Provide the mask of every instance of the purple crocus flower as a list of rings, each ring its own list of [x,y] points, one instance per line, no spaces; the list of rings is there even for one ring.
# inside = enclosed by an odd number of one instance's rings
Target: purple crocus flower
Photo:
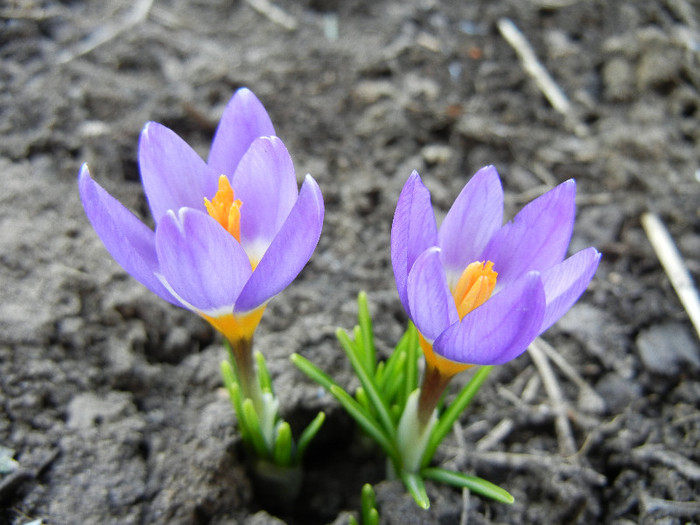
[[[575,302],[587,287],[598,266],[600,253],[593,248],[587,248],[565,259],[573,228],[575,207],[575,182],[570,179],[526,205],[511,222],[503,225],[503,192],[497,171],[492,165],[478,171],[463,189],[438,230],[430,199],[430,193],[414,170],[400,194],[392,227],[391,244],[392,262],[399,296],[406,311],[418,330],[427,365],[426,380],[445,385],[453,375],[472,365],[493,365],[505,363],[521,354],[535,338],[559,319]]]
[[[205,318],[234,344],[244,342],[247,348],[268,301],[291,283],[308,261],[319,240],[324,214],[323,198],[316,181],[308,174],[299,191],[292,161],[260,101],[248,89],[239,89],[229,102],[218,126],[207,163],[171,129],[151,121],[142,130],[139,146],[139,165],[144,188],[155,223],[155,231],[150,229],[92,179],[86,165],[81,168],[79,179],[80,194],[86,214],[108,251],[127,272],[164,300],[193,311]]]

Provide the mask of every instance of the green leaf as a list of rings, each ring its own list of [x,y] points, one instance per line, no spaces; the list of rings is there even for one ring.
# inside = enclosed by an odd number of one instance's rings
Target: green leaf
[[[246,398],[243,402],[242,419],[249,433],[249,438],[248,442],[252,445],[258,457],[269,459],[270,457],[270,452],[264,438],[257,413],[253,402],[250,398]]]
[[[500,502],[508,504],[512,504],[515,501],[512,495],[502,488],[488,481],[478,477],[470,476],[456,472],[440,468],[426,468],[421,470],[421,474],[426,478],[439,482],[462,488],[466,488],[473,492]]]
[[[285,420],[278,425],[274,447],[273,458],[274,463],[280,466],[288,466],[291,464],[293,443],[291,427]]]
[[[375,508],[376,500],[375,493],[371,484],[367,483],[362,486],[361,498],[363,525],[368,525],[369,519],[370,511]]]
[[[255,361],[256,359],[260,387],[263,392],[269,392],[274,395],[274,389],[269,373],[264,356],[261,352],[255,350],[254,355]]]
[[[440,417],[438,422],[432,432],[422,459],[422,466],[427,467],[439,445],[451,430],[455,422],[463,412],[479,390],[481,386],[488,376],[493,366],[489,365],[478,369],[467,385],[463,388],[455,399]]]
[[[369,514],[366,518],[364,525],[379,525],[379,521],[380,517],[378,512],[376,508],[374,508],[370,510]]]
[[[349,519],[349,525],[360,525],[356,519],[352,516],[350,516]]]
[[[307,448],[312,440],[316,435],[325,421],[325,414],[320,411],[317,415],[305,429],[300,436],[298,441],[295,459],[296,463],[300,463],[302,460]]]
[[[366,292],[363,291],[358,294],[358,321],[364,349],[366,369],[373,374],[376,362],[376,351],[374,342],[372,322],[369,310],[367,296]]]
[[[349,337],[345,331],[338,329],[336,334],[341,345],[344,349],[358,378],[377,414],[378,419],[384,428],[386,434],[390,440],[395,441],[396,432],[396,428],[389,412],[387,402],[381,395],[374,381],[373,375],[370,375],[356,355],[352,350],[352,346]]]
[[[361,386],[357,386],[355,393],[355,397],[358,402],[368,413],[372,413],[370,402],[368,398],[365,390]]]
[[[401,473],[401,478],[404,484],[416,503],[422,508],[427,510],[430,506],[430,502],[426,491],[423,479],[419,474],[404,472]]]
[[[290,356],[292,363],[311,379],[319,384],[328,391],[330,391],[332,386],[338,386],[329,375],[324,372],[314,364],[307,359],[298,354],[295,353]]]
[[[397,459],[397,452],[395,449],[395,440],[391,440],[385,433],[380,424],[376,421],[368,414],[364,410],[347,392],[337,385],[333,385],[330,389],[331,394],[336,398],[343,407],[356,421],[378,444],[390,458]]]

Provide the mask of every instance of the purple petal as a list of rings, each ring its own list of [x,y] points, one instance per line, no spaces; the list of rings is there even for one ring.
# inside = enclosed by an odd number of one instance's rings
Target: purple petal
[[[484,251],[482,258],[494,262],[494,269],[498,274],[498,290],[531,271],[542,271],[559,263],[564,259],[573,229],[575,206],[575,182],[570,180],[563,183],[526,205],[516,216],[513,221],[505,225],[495,233]]]
[[[417,257],[427,249],[437,244],[437,229],[428,189],[424,186],[418,173],[414,171],[408,179],[402,190],[397,205],[392,225],[391,236],[391,252],[392,264],[399,296],[405,310],[410,311],[406,290],[408,275]]]
[[[231,235],[206,213],[189,208],[183,208],[177,213],[170,211],[163,217],[156,230],[156,246],[162,274],[165,280],[175,293],[194,308],[208,313],[215,312],[220,315],[222,310],[228,308],[232,313],[235,301],[252,272],[249,260],[241,246]]]
[[[155,274],[159,268],[155,247],[154,232],[150,229],[92,179],[85,163],[81,168],[78,181],[81,198],[85,211],[92,225],[110,254],[127,272],[161,298],[173,304],[182,306],[161,283]]]
[[[215,171],[217,175],[224,174],[230,177],[234,174],[241,159],[256,138],[275,135],[275,131],[269,116],[261,103],[251,91],[245,88],[241,88],[234,95],[225,109],[216,131],[208,159],[208,165]]]
[[[457,362],[481,365],[502,364],[516,357],[526,350],[527,346],[539,335],[545,308],[545,294],[540,276],[536,271],[527,274],[474,310],[465,316],[462,321],[451,326],[434,342],[433,347],[436,352],[446,358]]]
[[[243,157],[231,181],[236,199],[241,199],[241,243],[252,258],[258,260],[275,237],[287,218],[298,197],[298,192],[294,167],[290,156],[281,140],[276,137],[263,137],[255,140]]]
[[[421,334],[429,340],[434,340],[451,325],[459,320],[454,300],[449,290],[440,258],[440,248],[434,247],[426,250],[418,258],[411,269],[408,277],[407,288],[408,301],[410,306],[409,315]]]
[[[319,240],[324,216],[324,207],[321,192],[316,182],[311,176],[307,175],[299,193],[299,197],[283,225],[262,258],[236,302],[235,308],[236,312],[245,312],[255,309],[280,292],[294,280],[310,258]]]
[[[546,309],[542,326],[541,332],[545,331],[569,310],[585,290],[593,277],[600,261],[601,254],[593,248],[587,248],[566,259],[561,263],[541,273],[546,299]]]
[[[139,144],[139,163],[144,189],[156,224],[168,210],[177,210],[183,206],[205,211],[204,198],[212,198],[218,189],[218,174],[211,170],[193,149],[173,131],[155,122],[148,122],[142,131]]]
[[[442,251],[441,256],[443,264],[449,274],[455,274],[457,279],[468,264],[477,261],[492,236],[503,225],[503,191],[497,171],[493,166],[487,166],[478,171],[464,187],[446,216],[438,232],[439,245]]]

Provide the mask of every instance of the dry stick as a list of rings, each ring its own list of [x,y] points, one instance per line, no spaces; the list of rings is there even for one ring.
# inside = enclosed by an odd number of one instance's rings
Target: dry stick
[[[606,405],[603,399],[578,373],[552,346],[543,339],[537,338],[538,348],[543,351],[551,361],[553,361],[568,378],[578,386],[580,390],[584,392],[587,396],[595,401],[597,408],[604,409]]]
[[[555,110],[565,116],[569,115],[571,108],[569,100],[552,78],[544,67],[538,60],[532,47],[523,34],[509,18],[500,18],[497,23],[499,31],[506,40],[514,49],[518,55],[526,72],[530,74],[534,79],[538,86]]]
[[[669,279],[688,315],[700,338],[700,298],[691,276],[671,236],[661,220],[655,214],[648,212],[642,215],[641,222],[646,234],[660,261]]]
[[[497,452],[475,452],[468,452],[469,458],[476,463],[483,462],[491,466],[499,466],[514,469],[520,469],[525,470],[534,466],[538,468],[545,468],[560,475],[569,476],[577,476],[583,479],[587,483],[596,486],[604,486],[608,481],[606,476],[588,467],[573,463],[569,460],[561,458],[555,455],[540,455],[519,453]]]
[[[132,28],[145,20],[150,12],[154,0],[138,0],[129,12],[120,22],[109,25],[104,25],[92,32],[82,43],[78,45],[72,50],[68,50],[60,54],[57,60],[57,64],[64,64],[69,62],[92,51],[98,47],[112,40],[122,33]]]
[[[469,517],[469,513],[470,493],[469,489],[463,487],[462,492],[462,509],[460,519],[460,525],[468,525]]]
[[[268,0],[245,0],[251,7],[271,21],[281,26],[290,31],[292,31],[296,29],[298,25],[296,18],[272,3]]]
[[[576,134],[581,136],[586,134],[586,128],[574,117],[570,101],[545,68],[538,60],[532,47],[523,34],[510,19],[505,17],[499,19],[497,23],[499,31],[503,37],[513,48],[520,59],[525,70],[535,81],[537,85],[554,109],[561,114],[573,125],[573,129]]]
[[[694,481],[700,481],[700,465],[686,457],[676,452],[667,450],[659,445],[643,445],[632,450],[632,456],[638,460],[649,461],[655,461],[663,464],[682,474],[687,478]]]
[[[576,445],[568,418],[566,405],[563,401],[563,396],[559,384],[546,356],[540,347],[539,340],[535,340],[529,347],[529,352],[532,359],[535,364],[542,379],[547,394],[550,399],[555,416],[555,425],[561,454],[565,456],[570,456],[576,453]]]
[[[487,434],[477,441],[474,447],[478,452],[489,450],[493,448],[510,434],[515,426],[515,424],[512,418],[504,418],[490,430]],[[524,388],[520,399],[514,396],[518,403],[527,405],[533,401],[541,384],[539,376],[533,375]]]

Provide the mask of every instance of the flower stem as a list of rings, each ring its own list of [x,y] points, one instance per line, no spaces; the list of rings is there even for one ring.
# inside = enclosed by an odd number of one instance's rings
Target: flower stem
[[[445,375],[441,373],[439,369],[426,362],[426,366],[418,405],[418,419],[421,427],[427,425],[445,390],[453,375]]]
[[[234,341],[229,340],[231,347],[243,399],[250,398],[255,407],[257,413],[261,415],[264,413],[264,404],[262,394],[256,373],[252,349],[252,339],[242,338]]]

